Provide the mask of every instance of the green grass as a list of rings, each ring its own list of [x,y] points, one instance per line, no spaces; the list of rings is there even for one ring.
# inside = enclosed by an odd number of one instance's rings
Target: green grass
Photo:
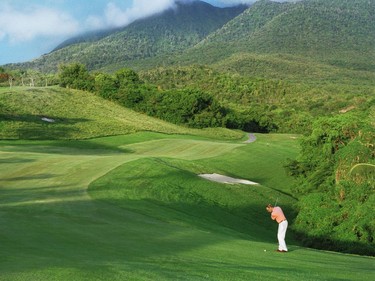
[[[178,134],[200,135],[205,137],[235,139],[241,138],[244,134],[224,129],[211,129],[201,130],[185,128],[127,109],[113,102],[103,99],[88,92],[65,89],[58,87],[22,87],[4,88],[0,87],[0,139],[36,139],[41,140],[60,139],[84,139],[105,136],[129,134],[141,131],[150,131],[169,134],[180,133]],[[52,123],[42,121],[43,116],[56,121]]]
[[[286,239],[291,252],[284,254],[275,253],[277,225],[271,221],[264,205],[278,197],[292,222],[294,200],[290,195],[291,180],[283,175],[282,165],[285,158],[295,156],[298,150],[297,140],[292,135],[258,135],[255,143],[245,144],[240,140],[213,140],[201,136],[171,135],[150,132],[77,141],[0,141],[0,280],[210,280],[372,280],[375,262],[373,258],[319,251],[301,247],[289,231]],[[258,186],[230,185],[211,182],[200,178],[196,174],[215,172],[260,182]]]
[[[307,85],[319,86],[326,89],[331,83],[338,88],[347,87],[357,94],[364,93],[369,94],[373,94],[373,86],[371,82],[374,78],[374,72],[370,70],[359,70],[333,65],[328,62],[317,61],[313,59],[296,55],[284,54],[261,54],[242,52],[236,53],[225,59],[214,64],[214,68],[227,72],[227,71],[255,77],[265,77],[273,79],[280,79],[301,84],[301,82]]]

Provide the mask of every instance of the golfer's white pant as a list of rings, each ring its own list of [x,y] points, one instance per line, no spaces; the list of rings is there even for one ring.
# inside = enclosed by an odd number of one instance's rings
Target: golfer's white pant
[[[278,224],[278,231],[277,238],[278,236],[279,248],[277,249],[281,250],[288,251],[285,241],[286,232],[288,225],[288,221],[286,220]]]

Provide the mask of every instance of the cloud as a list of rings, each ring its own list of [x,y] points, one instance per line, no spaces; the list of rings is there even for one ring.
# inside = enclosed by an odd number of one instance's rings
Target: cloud
[[[148,0],[134,0],[132,7],[122,10],[117,5],[113,3],[109,3],[106,8],[105,13],[105,24],[109,26],[121,26],[126,25],[132,22],[137,19],[146,17],[154,14],[159,13],[169,8],[174,7],[175,3],[175,0],[156,0],[152,1]]]
[[[79,23],[68,14],[55,9],[37,6],[33,6],[26,9],[16,9],[9,6],[0,7],[0,40],[6,38],[11,42],[16,43],[28,41],[41,37],[50,37],[65,36],[71,34],[75,34],[79,28]]]
[[[0,2],[0,41],[6,40],[11,43],[20,43],[30,41],[41,38],[49,38],[54,39],[71,37],[89,30],[105,29],[103,28],[124,26],[138,19],[146,17],[163,11],[169,8],[174,8],[177,0],[133,0],[131,4],[127,2],[125,7],[120,0],[109,0],[101,14],[87,14],[81,17],[76,14],[76,18],[73,17],[74,11],[68,9],[74,9],[74,0],[45,0],[45,6],[37,5],[24,2],[14,0],[10,1]],[[239,4],[251,4],[256,0],[203,0],[210,3],[214,3],[223,6],[227,6]],[[178,0],[185,2],[191,2],[195,0]],[[63,3],[68,4],[70,3],[70,7],[64,7]],[[280,2],[284,2],[289,0],[274,0]],[[53,3],[54,8],[50,8]],[[95,4],[96,0],[91,3]],[[61,9],[56,8],[57,6]]]
[[[9,1],[0,3],[0,41],[6,40],[11,43],[15,44],[34,40],[40,38],[66,38],[86,31],[106,28],[124,26],[140,18],[143,18],[163,11],[169,8],[175,7],[175,0],[133,0],[132,4],[127,6],[127,8],[121,8],[119,0],[112,0],[107,4],[101,15],[87,15],[81,18],[72,16],[73,11],[65,12],[70,10],[66,6],[64,9],[60,8],[37,5],[16,5],[16,2]],[[43,2],[51,4],[53,2]]]
[[[217,0],[218,4],[224,6],[231,6],[241,4],[252,4],[259,0]],[[271,1],[278,2],[292,2],[301,1],[299,0],[273,0]]]
[[[228,5],[226,6],[230,5],[245,4],[251,4],[255,2],[257,0],[221,0],[217,1],[217,2],[223,5]]]

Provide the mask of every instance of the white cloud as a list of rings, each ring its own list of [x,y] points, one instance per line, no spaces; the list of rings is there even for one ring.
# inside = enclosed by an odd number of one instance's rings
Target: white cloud
[[[251,4],[255,2],[257,0],[219,0],[218,2],[222,4],[229,5],[246,4]]]
[[[102,29],[105,25],[105,24],[104,20],[100,17],[96,16],[90,16],[86,19],[85,23],[85,27],[86,25],[87,29],[92,30]]]
[[[45,6],[39,6],[28,3],[28,5],[19,5],[20,1],[6,1],[0,4],[0,40],[7,40],[12,43],[26,42],[39,38],[66,38],[88,30],[92,30],[101,29],[109,27],[117,27],[126,25],[140,18],[144,18],[153,14],[159,13],[169,8],[175,7],[176,0],[133,0],[131,5],[127,5],[127,8],[123,8],[114,2],[120,0],[113,0],[109,2],[101,15],[90,15],[85,18],[79,18],[75,19],[72,15],[56,8],[52,8]],[[225,5],[250,4],[256,1],[254,0],[207,0],[207,2]],[[44,2],[50,4],[63,3],[65,1],[59,0]],[[284,2],[289,0],[275,0],[273,1]],[[185,2],[190,2],[194,0],[181,0]],[[66,7],[67,12],[70,8]]]
[[[221,4],[222,5],[228,6],[240,4],[254,4],[252,3],[259,1],[257,0],[218,0],[217,2]],[[273,0],[271,1],[278,2],[295,2],[300,0]]]
[[[108,27],[118,27],[127,25],[138,19],[143,18],[158,13],[162,12],[169,8],[174,8],[176,0],[133,0],[132,6],[126,8],[122,8],[114,2],[110,2],[107,4],[103,15],[99,16],[93,15],[89,16],[85,21],[85,28],[90,30],[101,29]]]
[[[122,26],[130,23],[137,19],[146,17],[163,11],[175,5],[175,0],[156,0],[152,1],[148,0],[133,0],[133,6],[129,8],[123,10],[113,3],[109,3],[106,8],[105,13],[105,24],[109,26]]]
[[[79,23],[68,14],[54,9],[44,7],[34,6],[27,9],[15,9],[9,6],[2,6],[0,10],[0,39],[8,38],[10,42],[16,43],[23,42],[35,39],[39,37],[48,37],[65,36],[71,34],[75,34],[79,28]]]
[[[4,38],[5,38],[6,35],[4,31],[0,30],[0,41]]]
[[[115,27],[127,25],[137,19],[142,18],[158,13],[175,6],[175,0],[133,0],[132,5],[126,8],[122,8],[114,3],[113,1],[108,3],[102,15],[90,15],[85,18],[76,19],[70,14],[61,10],[44,6],[32,5],[16,5],[9,1],[0,3],[0,40],[6,40],[13,44],[31,41],[40,38],[63,38],[70,37],[88,30],[102,29],[108,27]]]

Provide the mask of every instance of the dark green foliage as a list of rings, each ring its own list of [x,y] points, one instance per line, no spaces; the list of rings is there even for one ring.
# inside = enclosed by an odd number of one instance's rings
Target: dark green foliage
[[[226,123],[228,128],[239,129],[248,132],[259,132],[264,133],[273,132],[277,131],[277,125],[274,124],[272,120],[262,109],[254,107],[249,110],[241,111],[237,111],[231,110],[230,114],[227,115]]]
[[[312,133],[302,141],[300,156],[295,160],[290,162],[287,171],[298,179],[298,185],[295,191],[300,194],[299,207],[299,213],[293,227],[299,233],[308,246],[371,255],[375,255],[374,239],[375,231],[375,214],[369,211],[374,204],[375,194],[374,178],[372,173],[351,172],[353,166],[359,164],[368,167],[367,171],[373,169],[375,161],[375,151],[373,145],[375,141],[374,125],[365,112],[360,114],[344,114],[329,118],[321,118],[314,123]]]
[[[95,76],[95,91],[96,93],[104,98],[109,99],[114,96],[117,92],[118,90],[118,86],[114,77],[111,75],[103,73],[100,73]]]
[[[272,131],[283,132],[305,133],[310,131],[312,120],[320,116],[329,116],[337,113],[344,108],[366,110],[371,106],[369,94],[374,90],[364,86],[336,84],[319,85],[302,82],[295,83],[279,79],[263,79],[232,74],[218,71],[206,66],[192,66],[188,67],[158,68],[153,70],[140,72],[140,77],[150,83],[155,84],[164,89],[182,89],[186,87],[194,87],[212,94],[221,104],[230,109],[231,113],[227,117],[227,127],[232,128],[239,128],[247,131],[268,132]]]
[[[271,115],[264,112],[264,107],[254,106],[248,110],[243,110],[233,109],[229,110],[227,106],[223,106],[219,100],[224,100],[220,95],[214,96],[210,93],[212,89],[208,88],[194,89],[185,84],[186,87],[170,87],[170,89],[162,90],[163,86],[156,87],[144,82],[134,70],[126,69],[121,69],[112,76],[107,74],[97,74],[95,80],[95,85],[96,93],[105,98],[113,100],[125,106],[158,118],[177,124],[185,124],[191,127],[199,128],[212,127],[224,127],[252,132],[265,132],[276,131],[278,127],[274,122]],[[201,68],[194,68],[188,72],[184,70],[178,70],[178,75],[173,78],[181,82],[184,79],[193,85],[194,81],[185,79],[194,79],[198,85],[197,79],[202,79],[206,69],[202,72]],[[224,76],[221,77],[213,76],[212,77],[222,90],[228,87],[233,91],[238,91],[236,90],[244,85],[238,85],[237,80]],[[235,95],[227,97],[233,97],[232,102],[238,99]],[[270,86],[269,89],[274,90],[275,86]],[[265,89],[269,87],[262,84]],[[245,89],[248,89],[245,84]]]
[[[152,102],[159,101],[153,104],[155,112],[155,116],[167,121],[177,124],[187,124],[191,127],[201,128],[208,127],[216,127],[225,126],[224,119],[226,111],[223,107],[219,106],[217,102],[208,94],[198,90],[190,89],[186,89],[182,90],[171,90],[160,93],[158,97]]]
[[[119,70],[113,75],[102,73],[97,73],[95,77],[95,92],[102,97],[108,99],[115,101],[120,104],[129,108],[137,110],[141,110],[143,106],[142,104],[145,97],[150,93],[155,91],[155,88],[149,85],[144,84],[139,77],[137,73],[130,69],[125,68]]]
[[[294,223],[293,228],[299,235],[305,245],[321,249],[369,255],[375,255],[374,239],[375,233],[374,213],[371,211],[375,203],[375,196],[374,185],[369,183],[355,184],[352,182],[343,182],[329,192],[312,193],[300,198],[298,205],[300,208],[298,216]]]
[[[84,65],[77,63],[73,63],[69,65],[61,65],[60,67],[59,74],[60,86],[63,87],[82,90],[92,91],[94,87],[94,79],[89,73]]]
[[[115,73],[115,77],[117,86],[119,89],[137,86],[138,85],[143,84],[143,83],[136,72],[130,69],[125,68],[120,70],[119,70]]]
[[[371,126],[368,122],[369,118],[364,118],[363,114],[354,114],[348,113],[328,118],[321,118],[314,122],[312,133],[304,138],[301,144],[301,154],[297,161],[292,161],[289,166],[291,174],[296,176],[301,180],[301,184],[298,188],[299,193],[304,194],[317,189],[327,190],[336,182],[340,181],[342,173],[348,173],[350,167],[356,163],[361,163],[371,161],[371,153],[369,144],[374,136],[371,132]]]
[[[140,79],[137,73],[130,69],[121,69],[112,76],[107,74],[97,74],[95,80],[95,87],[96,93],[105,98],[113,100],[122,105],[127,107],[167,121],[176,124],[184,124],[194,128],[215,127],[225,127],[225,123],[226,109],[222,106],[210,95],[200,90],[188,89],[172,90],[162,91]]]
[[[132,108],[137,108],[139,103],[143,102],[144,96],[144,86],[137,73],[130,69],[121,69],[115,73],[115,78],[114,78],[117,91],[115,95],[112,98],[121,104],[127,107]]]

